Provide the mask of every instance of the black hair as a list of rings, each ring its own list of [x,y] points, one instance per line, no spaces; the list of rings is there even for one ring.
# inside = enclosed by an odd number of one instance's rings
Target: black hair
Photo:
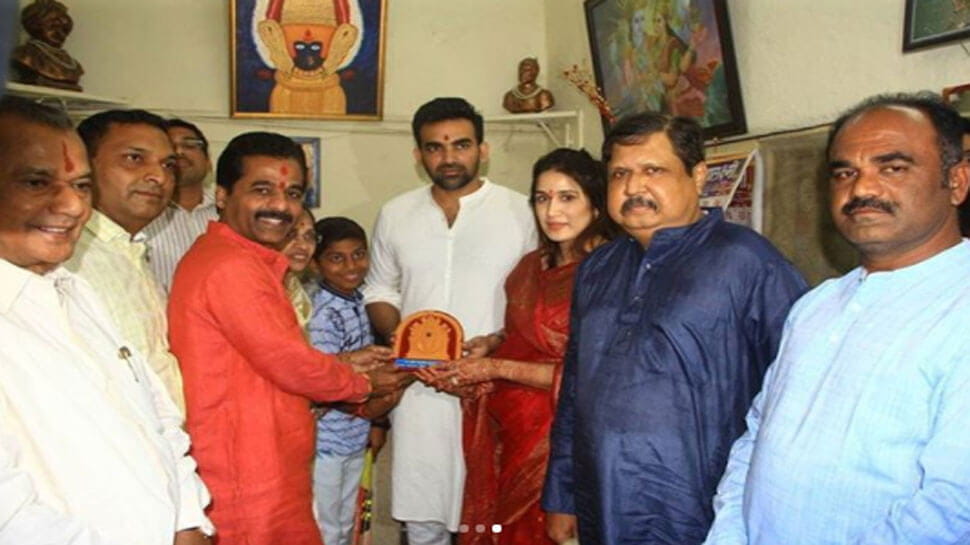
[[[605,165],[609,163],[615,145],[633,145],[642,143],[651,135],[663,131],[669,139],[676,154],[684,166],[687,173],[692,174],[695,166],[704,161],[704,142],[702,129],[699,123],[691,118],[669,115],[653,112],[644,112],[623,117],[611,127],[602,144],[602,160]]]
[[[364,230],[357,222],[345,217],[327,217],[320,220],[315,223],[315,229],[317,236],[317,245],[313,258],[317,260],[327,247],[336,242],[349,239],[362,241],[366,246],[367,238]]]
[[[102,140],[108,133],[112,124],[129,125],[146,125],[154,127],[165,133],[166,125],[164,119],[157,115],[141,109],[123,110],[119,109],[101,112],[88,117],[78,125],[77,130],[87,149],[88,157],[94,157]]]
[[[183,128],[194,133],[198,139],[202,141],[202,151],[208,158],[209,152],[209,144],[207,139],[200,129],[194,124],[179,118],[171,118],[165,121],[167,128]]]
[[[830,158],[835,139],[846,123],[872,110],[896,107],[914,109],[921,112],[929,119],[937,134],[938,149],[944,176],[944,184],[948,185],[948,171],[963,159],[962,137],[965,131],[965,122],[952,106],[945,103],[938,94],[926,91],[917,93],[880,94],[866,99],[845,112],[834,122],[829,133],[826,148],[826,156]]]
[[[53,107],[22,97],[11,95],[5,95],[0,100],[0,116],[7,116],[16,117],[22,120],[56,129],[70,130],[75,127],[66,113]]]
[[[220,155],[217,162],[216,181],[217,185],[231,192],[236,181],[243,177],[244,171],[244,158],[251,156],[266,156],[281,159],[291,159],[298,163],[302,173],[301,177],[305,186],[307,173],[305,156],[301,147],[291,139],[278,133],[262,132],[249,132],[234,137],[227,145]]]
[[[606,206],[606,189],[605,169],[602,163],[596,160],[584,149],[577,150],[566,148],[558,148],[539,158],[533,166],[530,193],[530,204],[534,205],[534,199],[539,177],[547,171],[560,172],[575,181],[589,201],[594,217],[591,222],[577,237],[573,244],[573,250],[578,257],[583,258],[588,252],[589,243],[597,239],[610,240],[617,230],[608,213]],[[536,216],[540,250],[550,266],[556,266],[561,258],[558,245],[543,232]]]
[[[484,126],[483,117],[476,111],[472,105],[462,98],[452,97],[438,97],[424,104],[415,113],[412,122],[412,131],[417,146],[421,147],[420,131],[425,125],[447,120],[460,119],[465,119],[471,122],[474,127],[477,144],[481,144],[484,140]]]

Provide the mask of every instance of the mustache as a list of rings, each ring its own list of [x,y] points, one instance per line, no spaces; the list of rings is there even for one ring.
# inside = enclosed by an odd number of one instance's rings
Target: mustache
[[[843,215],[848,215],[861,208],[868,208],[881,210],[890,214],[894,214],[897,206],[891,202],[882,200],[875,197],[855,197],[844,205],[840,210]]]
[[[658,211],[659,208],[656,202],[641,195],[634,195],[627,199],[622,205],[620,210],[621,214],[625,214],[632,210],[635,206],[642,206],[650,208],[654,211]]]
[[[255,219],[278,219],[291,224],[294,220],[293,215],[285,211],[263,210],[255,212]]]
[[[459,170],[464,171],[466,170],[464,166],[460,164],[451,164],[445,163],[447,164],[442,164],[437,167],[435,171],[440,172],[446,170]]]

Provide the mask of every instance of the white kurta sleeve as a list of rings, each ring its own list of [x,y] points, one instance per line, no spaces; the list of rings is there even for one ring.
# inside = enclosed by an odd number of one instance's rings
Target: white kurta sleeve
[[[158,376],[145,365],[145,369],[151,396],[162,428],[162,433],[175,461],[180,495],[177,511],[176,531],[193,528],[198,528],[208,535],[214,534],[214,527],[204,513],[204,509],[211,500],[208,490],[197,473],[197,463],[188,453],[191,445],[189,436],[183,429],[183,418]]]
[[[123,545],[108,540],[78,520],[40,502],[33,480],[28,473],[18,466],[20,446],[15,436],[9,433],[5,424],[12,421],[9,405],[4,395],[0,392],[0,544],[43,545],[54,543],[65,545]]]
[[[393,218],[387,218],[387,209],[382,209],[375,223],[370,248],[370,266],[362,292],[366,304],[381,302],[389,303],[400,310],[402,301],[401,292],[401,269],[395,254],[390,231],[390,224],[394,223]]]

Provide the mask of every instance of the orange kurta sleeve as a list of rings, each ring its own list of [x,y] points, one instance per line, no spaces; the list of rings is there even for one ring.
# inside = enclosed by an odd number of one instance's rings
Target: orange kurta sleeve
[[[250,261],[231,267],[221,267],[208,277],[204,293],[218,328],[239,353],[243,355],[254,371],[275,384],[282,390],[318,402],[346,401],[351,402],[363,401],[370,390],[369,381],[335,356],[321,352],[308,343],[299,325],[293,308],[282,287],[282,280],[271,284],[259,278],[262,272],[257,264]]]

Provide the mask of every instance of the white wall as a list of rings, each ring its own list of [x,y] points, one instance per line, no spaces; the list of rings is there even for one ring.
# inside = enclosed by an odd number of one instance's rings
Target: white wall
[[[213,143],[214,157],[232,136],[248,130],[273,130],[296,136],[316,136],[322,138],[323,205],[317,215],[347,214],[369,229],[380,205],[395,194],[423,183],[411,157],[413,145],[407,121],[417,106],[436,96],[464,96],[487,116],[504,114],[501,107],[502,94],[516,83],[518,60],[525,56],[546,57],[543,0],[462,0],[450,2],[435,0],[388,0],[384,116],[397,122],[362,122],[243,120],[229,120],[229,2],[221,0],[69,0],[68,5],[76,27],[65,46],[87,69],[82,83],[87,93],[126,98],[131,106],[182,116],[199,123]],[[493,148],[488,173],[493,180],[526,191],[532,162],[553,145],[535,129],[504,125],[486,126],[486,138]]]
[[[946,86],[970,81],[970,56],[958,43],[902,54],[904,2],[882,0],[745,0],[729,2],[750,133],[756,133],[830,122],[842,111],[865,97],[878,93],[927,89],[939,92]]]
[[[904,1],[886,0],[729,0],[728,4],[749,133],[757,134],[830,122],[840,112],[865,97],[882,92],[930,89],[939,92],[946,86],[970,81],[970,55],[957,43],[905,54],[901,51]],[[548,65],[565,66],[590,59],[582,0],[545,0]],[[595,111],[590,106],[586,134],[587,147],[597,148],[603,134],[596,122]],[[573,99],[564,90],[557,95],[561,103]]]

